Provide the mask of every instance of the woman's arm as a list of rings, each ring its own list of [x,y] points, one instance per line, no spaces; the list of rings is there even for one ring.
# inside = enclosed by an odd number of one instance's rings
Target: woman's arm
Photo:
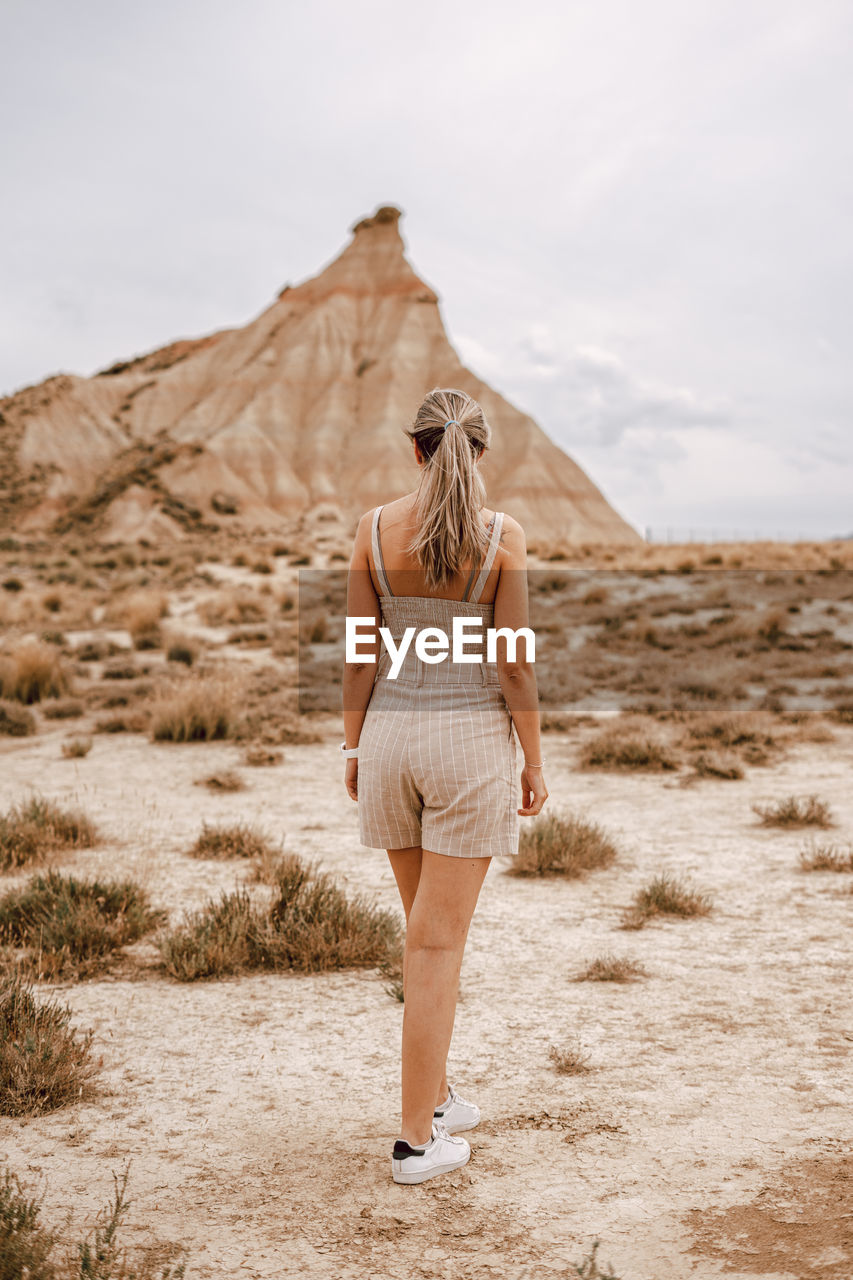
[[[506,640],[499,636],[497,648],[498,671],[501,688],[526,760],[521,776],[522,806],[518,811],[521,816],[532,816],[540,812],[548,795],[543,776],[538,691],[534,665],[526,651],[524,637],[518,639],[514,658],[509,653]],[[529,626],[526,541],[522,527],[511,517],[505,516],[499,577],[494,609],[494,625],[496,629],[507,628],[513,631]]]
[[[347,601],[347,617],[373,617],[375,628],[379,625],[381,616],[379,602],[370,576],[368,552],[369,547],[372,512],[368,512],[359,522],[348,574]],[[345,663],[342,678],[342,694],[345,743],[348,748],[357,747],[366,710],[372,694],[377,663],[369,661]],[[372,642],[369,625],[365,624],[359,630],[367,638],[359,642],[359,652],[377,657],[378,634],[374,629]],[[357,759],[347,759],[346,764],[345,785],[352,799],[357,801]]]

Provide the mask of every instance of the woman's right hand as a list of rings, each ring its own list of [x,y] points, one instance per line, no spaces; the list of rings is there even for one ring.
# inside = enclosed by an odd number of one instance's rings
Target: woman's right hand
[[[544,779],[542,766],[534,767],[525,764],[521,774],[522,806],[517,811],[520,816],[534,816],[540,812],[549,794]]]

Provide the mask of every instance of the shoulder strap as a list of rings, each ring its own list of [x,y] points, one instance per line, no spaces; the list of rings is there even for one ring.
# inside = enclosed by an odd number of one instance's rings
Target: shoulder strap
[[[493,565],[500,541],[504,513],[496,512],[491,538],[484,562],[470,598],[472,602],[477,603]]]
[[[471,569],[461,600],[464,602],[468,600],[470,591],[477,573],[477,567],[475,564]],[[487,527],[487,532],[491,533],[495,520],[495,515],[494,513]]]
[[[388,582],[382,555],[379,527],[379,521],[382,505],[375,509],[372,525],[372,547],[374,564],[381,589],[383,594],[389,596],[393,595]]]

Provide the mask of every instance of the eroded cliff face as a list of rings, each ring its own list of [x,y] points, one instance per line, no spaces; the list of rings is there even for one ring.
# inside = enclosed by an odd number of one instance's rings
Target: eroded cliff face
[[[404,431],[427,390],[439,385],[463,388],[480,400],[493,428],[493,446],[483,464],[490,502],[522,520],[530,539],[625,543],[639,540],[586,475],[537,425],[464,367],[445,334],[435,292],[418,277],[405,257],[397,208],[384,207],[355,225],[349,245],[321,273],[297,286],[285,288],[273,304],[247,326],[176,343],[85,378],[61,375],[0,401],[0,521],[26,531],[88,527],[101,537],[132,538],[217,523],[271,529],[321,510],[349,522],[371,506],[410,490],[417,480]]]

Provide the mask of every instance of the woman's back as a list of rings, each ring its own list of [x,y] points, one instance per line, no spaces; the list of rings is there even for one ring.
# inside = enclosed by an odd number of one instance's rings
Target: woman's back
[[[480,510],[484,532],[490,543],[482,560],[465,564],[440,587],[428,587],[423,568],[410,548],[417,527],[416,494],[410,494],[370,512],[371,538],[369,565],[372,580],[379,599],[395,597],[477,602],[487,606],[494,603],[501,568],[501,543],[503,516],[487,507]]]

